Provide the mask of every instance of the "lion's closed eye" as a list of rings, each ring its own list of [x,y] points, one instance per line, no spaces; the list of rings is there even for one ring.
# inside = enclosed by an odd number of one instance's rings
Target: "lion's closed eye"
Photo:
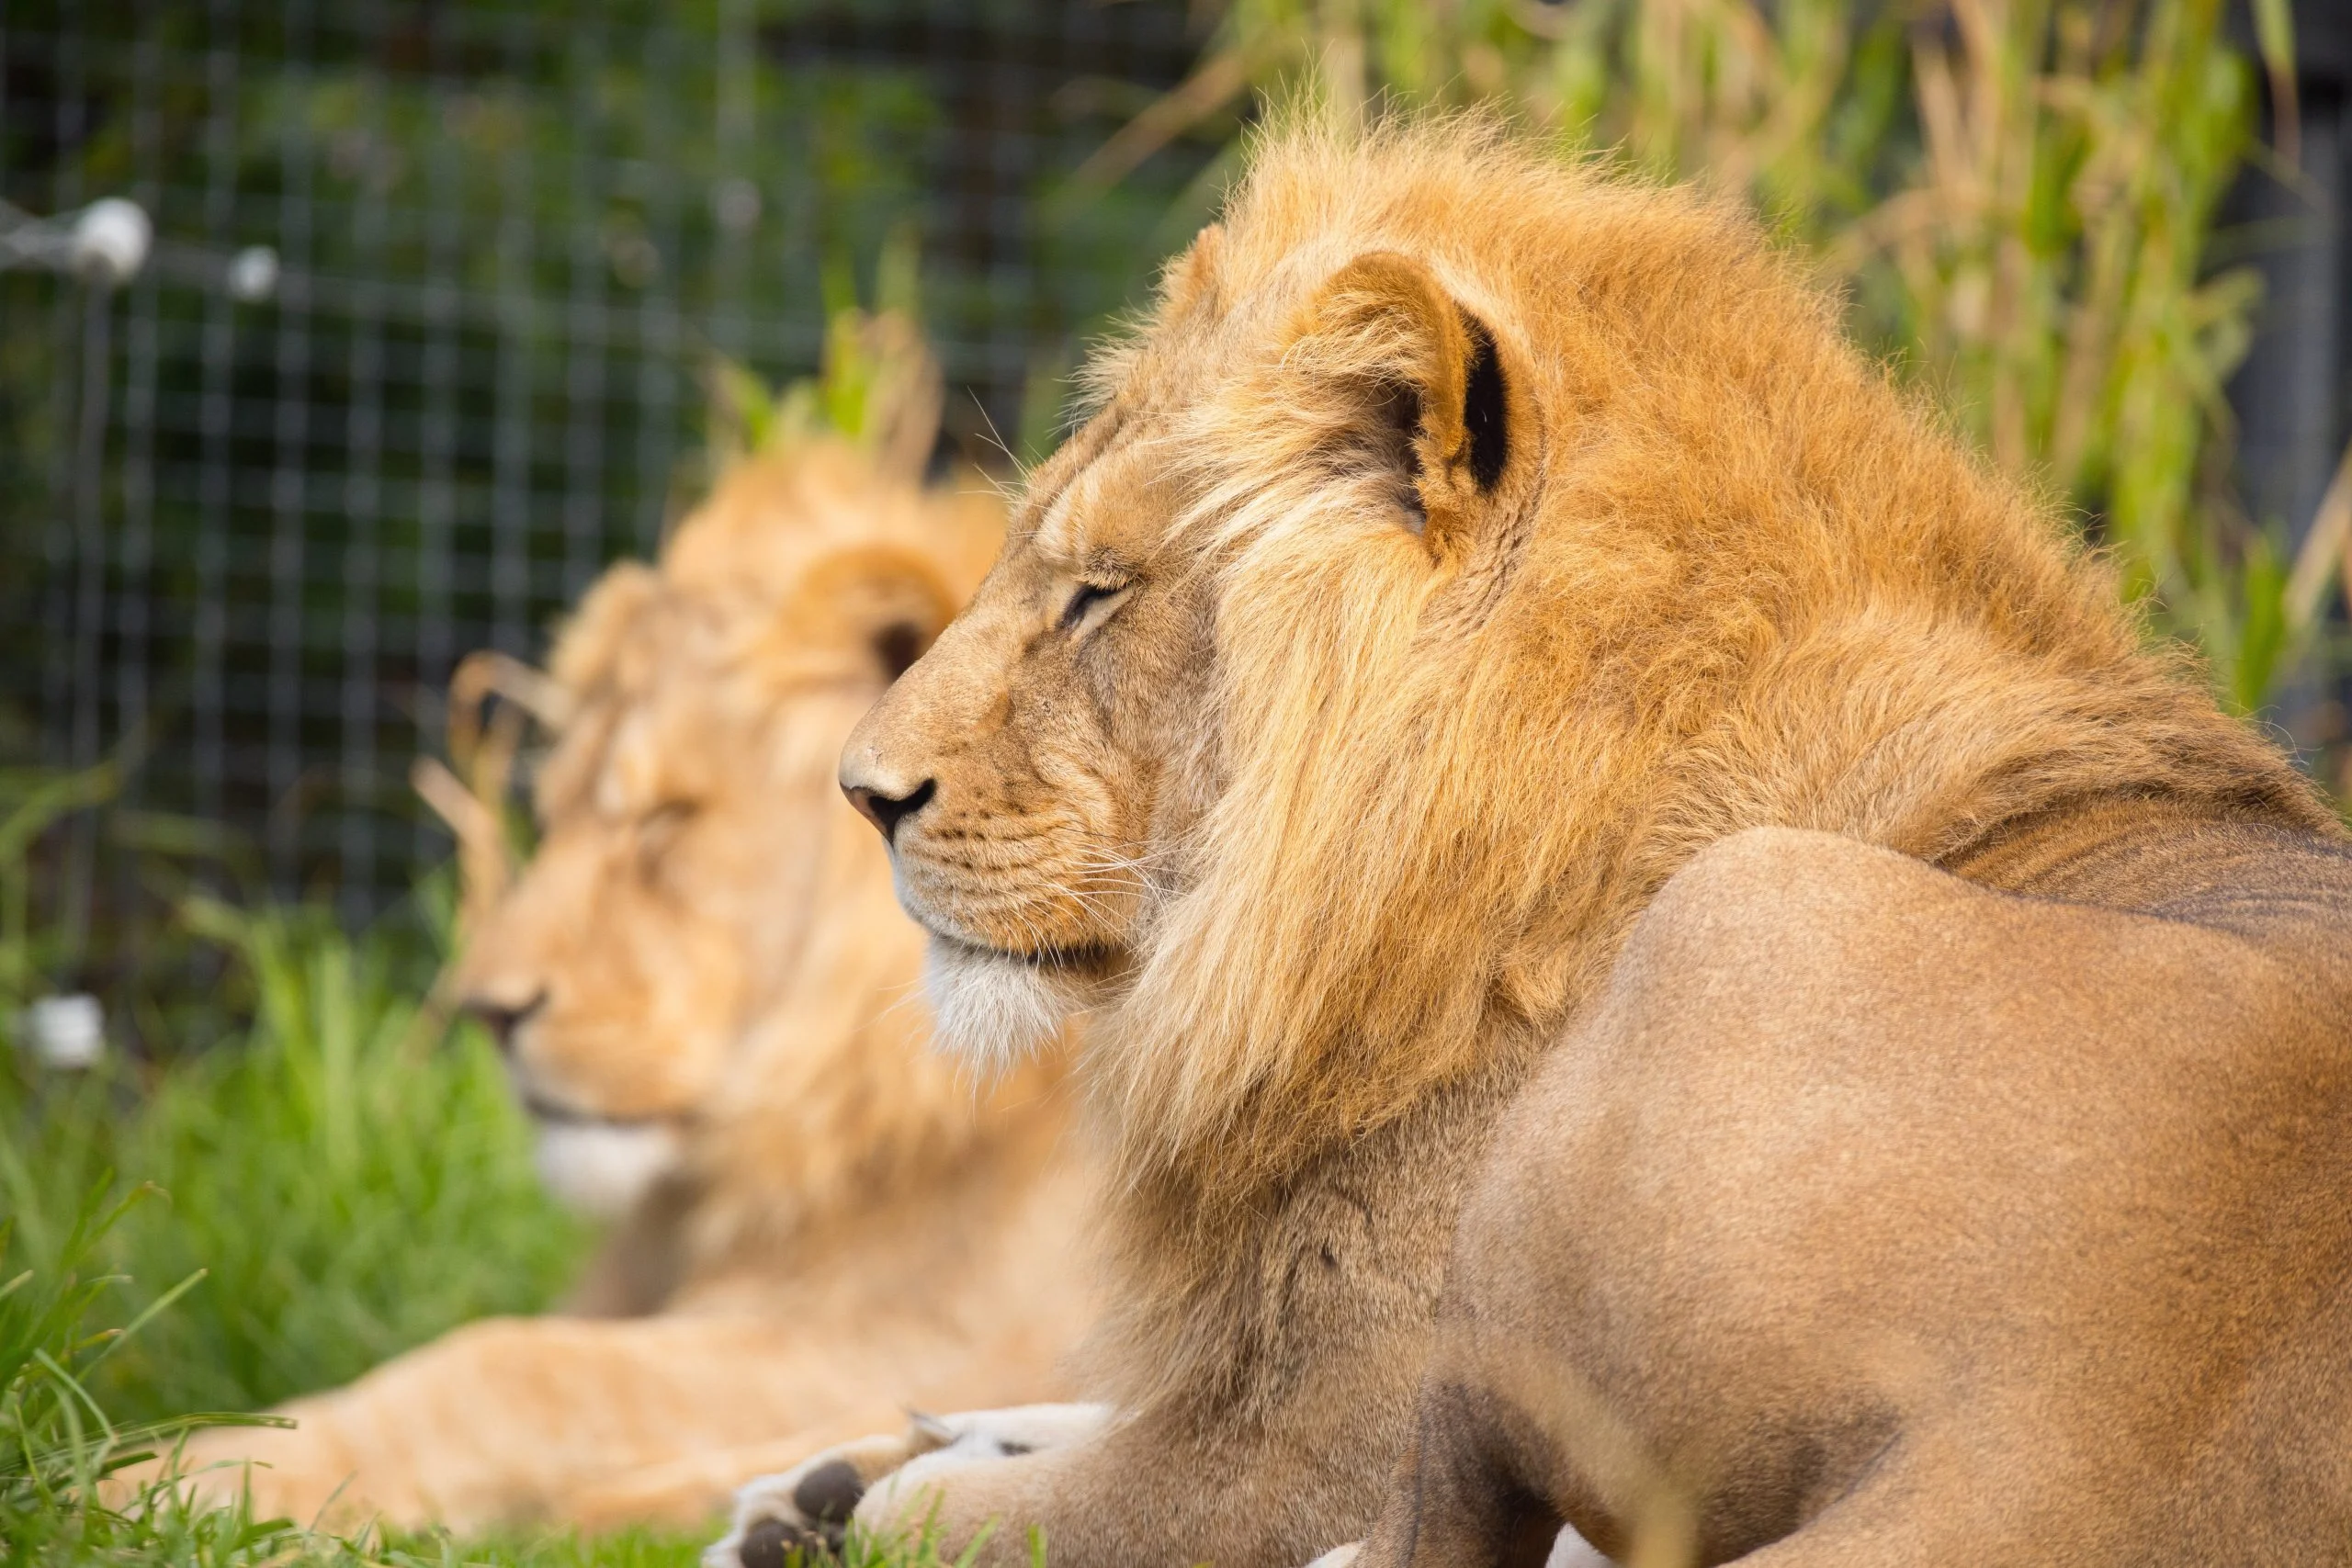
[[[699,804],[691,801],[674,800],[662,803],[644,814],[637,823],[636,844],[640,872],[650,874],[658,870],[661,860],[674,844],[679,834],[699,811]]]
[[[1133,583],[1102,583],[1081,582],[1071,596],[1058,619],[1062,630],[1075,632],[1089,629],[1107,617],[1131,592]]]

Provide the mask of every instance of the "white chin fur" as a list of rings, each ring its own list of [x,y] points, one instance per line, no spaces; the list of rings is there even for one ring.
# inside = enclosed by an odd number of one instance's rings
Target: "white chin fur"
[[[935,1038],[941,1048],[992,1070],[1009,1067],[1052,1041],[1067,1020],[1089,1006],[1088,987],[1080,977],[990,952],[935,939],[929,943],[924,974],[925,987],[934,1016]]]
[[[594,1218],[616,1219],[630,1211],[677,1162],[680,1153],[676,1135],[667,1126],[558,1122],[540,1122],[535,1164],[543,1184],[566,1206]]]

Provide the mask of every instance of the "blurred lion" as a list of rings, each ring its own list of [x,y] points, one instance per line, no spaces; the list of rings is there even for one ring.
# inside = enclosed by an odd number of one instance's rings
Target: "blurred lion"
[[[834,786],[838,750],[860,715],[934,637],[976,585],[1002,533],[995,499],[923,491],[915,481],[936,428],[936,382],[923,361],[863,444],[795,428],[732,467],[650,566],[623,562],[594,587],[558,641],[547,674],[480,655],[459,673],[452,745],[478,787],[426,764],[419,788],[458,828],[469,891],[454,993],[496,1038],[539,1131],[541,1172],[559,1194],[616,1223],[565,1314],[476,1322],[346,1386],[285,1405],[294,1429],[210,1431],[183,1456],[198,1492],[226,1497],[248,1478],[260,1514],[470,1529],[542,1520],[590,1526],[698,1519],[745,1479],[834,1440],[902,1420],[908,1404],[936,1408],[1053,1393],[1057,1360],[1086,1317],[1078,1235],[1089,1179],[1063,1151],[1067,1115],[1058,1054],[976,1089],[953,1060],[934,1054],[919,993],[922,934],[894,905],[887,855]],[[492,687],[535,712],[557,738],[535,777],[540,846],[511,887],[495,795],[514,729],[467,745],[474,708]],[[887,316],[866,325],[866,351],[885,373],[913,359],[912,334]],[[888,374],[869,378],[869,403],[894,391]]]

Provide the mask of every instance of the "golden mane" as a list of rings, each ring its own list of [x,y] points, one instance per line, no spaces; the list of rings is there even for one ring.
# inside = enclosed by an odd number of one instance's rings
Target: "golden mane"
[[[1987,471],[1840,337],[1836,304],[1729,206],[1546,159],[1479,120],[1387,125],[1358,145],[1295,126],[1261,138],[1223,221],[1175,268],[1142,339],[1114,350],[1123,398],[1185,412],[1165,448],[1197,498],[1172,526],[1212,540],[1222,795],[1183,851],[1187,885],[1159,909],[1135,979],[1093,1053],[1138,1183],[1174,1178],[1206,1212],[1242,1202],[1318,1148],[1363,1133],[1488,1059],[1496,1021],[1530,1048],[1606,966],[1627,923],[1696,848],[1750,824],[1828,828],[1940,862],[1996,826],[2070,799],[2120,792],[2233,801],[2313,829],[2333,821],[2310,788],[2247,728],[2219,715],[2179,653],[2150,647],[2103,564],[2085,553],[2052,508]],[[1507,560],[1474,568],[1434,514],[1423,536],[1383,522],[1380,466],[1337,457],[1328,438],[1362,413],[1341,389],[1408,381],[1393,314],[1356,310],[1330,277],[1385,252],[1416,256],[1498,345],[1521,439],[1539,442]],[[1189,321],[1221,316],[1205,349]]]

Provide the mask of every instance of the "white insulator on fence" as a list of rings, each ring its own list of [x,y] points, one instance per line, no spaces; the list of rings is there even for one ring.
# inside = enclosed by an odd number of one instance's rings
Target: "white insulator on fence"
[[[229,264],[225,276],[227,287],[232,298],[242,302],[253,303],[267,299],[275,289],[279,273],[278,258],[275,250],[266,246],[250,246],[237,252]]]
[[[32,1002],[22,1014],[23,1030],[33,1055],[46,1067],[62,1070],[85,1070],[97,1065],[105,1054],[104,1014],[96,997],[85,993],[45,996]]]
[[[153,224],[144,210],[134,202],[123,197],[105,197],[90,204],[77,217],[72,232],[71,255],[74,269],[88,278],[112,286],[123,285],[136,276],[146,261],[153,240]]]

